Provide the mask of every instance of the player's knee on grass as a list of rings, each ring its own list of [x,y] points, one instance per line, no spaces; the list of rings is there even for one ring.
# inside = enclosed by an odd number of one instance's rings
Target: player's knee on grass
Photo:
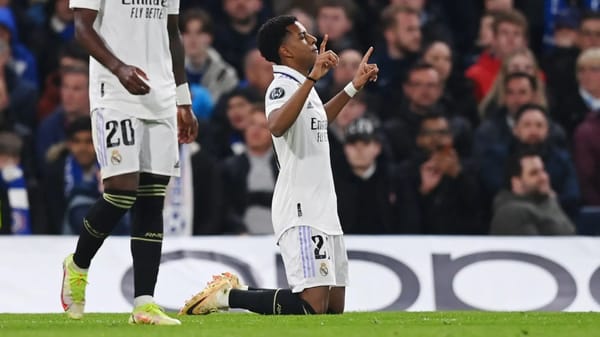
[[[322,287],[317,287],[304,289],[300,294],[300,298],[310,305],[314,312],[314,314],[324,314],[328,312],[329,302],[329,286],[324,286]]]

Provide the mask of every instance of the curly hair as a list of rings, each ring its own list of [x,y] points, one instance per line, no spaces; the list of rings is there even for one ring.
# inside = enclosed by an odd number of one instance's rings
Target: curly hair
[[[286,27],[294,23],[298,20],[295,16],[287,15],[282,15],[270,19],[262,25],[258,32],[258,48],[265,59],[276,64],[281,64],[281,59],[278,51],[287,33]]]

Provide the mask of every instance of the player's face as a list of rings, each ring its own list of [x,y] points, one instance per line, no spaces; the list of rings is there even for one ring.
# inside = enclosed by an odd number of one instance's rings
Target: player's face
[[[548,122],[544,114],[540,110],[531,109],[524,113],[514,127],[514,133],[517,139],[518,139],[523,143],[533,145],[542,143],[547,139],[549,127],[548,126]]]
[[[89,115],[88,77],[86,74],[80,73],[67,73],[62,75],[61,94],[61,102],[65,110],[68,114],[72,114],[76,116],[85,116]]]
[[[245,98],[241,96],[234,96],[229,99],[227,109],[227,116],[231,125],[235,130],[240,131],[244,131],[248,125],[249,121],[250,114],[252,109],[252,104]]]
[[[91,131],[80,131],[75,133],[72,138],[68,140],[67,145],[71,154],[72,154],[77,162],[78,163],[85,168],[92,166],[96,160]]]
[[[201,21],[197,20],[192,20],[187,23],[186,28],[184,32],[182,32],[182,39],[185,52],[187,56],[192,56],[202,55],[210,45],[212,42],[212,37],[207,33],[203,32],[203,25]]]
[[[494,41],[494,49],[498,56],[504,57],[519,49],[526,47],[526,42],[523,28],[519,26],[512,23],[506,22],[498,24],[497,31],[495,34]]]
[[[435,67],[444,82],[449,76],[451,72],[452,68],[452,54],[450,49],[446,43],[442,42],[434,42],[425,52],[424,56],[424,60]]]
[[[270,148],[272,143],[271,135],[265,113],[261,111],[254,111],[250,117],[249,124],[245,131],[245,138],[246,144],[249,149],[255,149],[259,151],[262,151]]]
[[[346,15],[346,13],[342,7],[325,6],[320,9],[317,18],[317,22],[319,33],[323,36],[328,33],[330,40],[336,40],[343,37],[352,27],[352,24],[350,20]]]
[[[355,168],[366,169],[375,163],[376,158],[377,158],[381,151],[381,145],[377,142],[372,140],[370,141],[358,140],[344,145],[344,151],[346,155],[347,160],[351,167]]]
[[[425,69],[423,70],[413,71],[410,75],[408,82],[404,86],[404,90],[407,97],[411,103],[419,107],[431,107],[438,101],[442,94],[440,77],[435,69]]]
[[[314,36],[308,33],[305,28],[300,22],[297,21],[293,24],[292,24],[287,27],[288,33],[283,45],[290,52],[297,63],[304,68],[309,69],[313,66],[318,54],[318,48],[316,44],[317,40]]]

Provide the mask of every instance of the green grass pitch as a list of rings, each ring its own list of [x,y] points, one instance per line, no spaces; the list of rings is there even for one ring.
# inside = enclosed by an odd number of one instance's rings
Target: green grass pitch
[[[80,321],[72,321],[62,314],[0,314],[0,336],[12,337],[29,336],[47,336],[51,337],[78,336],[104,336],[115,337],[142,336],[146,337],[161,336],[175,336],[256,337],[272,336],[277,337],[312,336],[323,337],[383,336],[398,337],[518,337],[522,336],[575,337],[587,337],[600,336],[600,313],[537,313],[532,312],[518,313],[472,312],[370,312],[368,313],[347,313],[343,315],[299,316],[264,316],[242,313],[222,313],[205,316],[182,316],[182,326],[132,326],[127,324],[128,314],[88,314]]]

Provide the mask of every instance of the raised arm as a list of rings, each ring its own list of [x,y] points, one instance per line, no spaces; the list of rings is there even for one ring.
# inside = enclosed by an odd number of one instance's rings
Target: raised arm
[[[332,98],[325,104],[325,108],[328,119],[329,122],[333,121],[337,116],[341,110],[357,91],[361,90],[368,81],[373,81],[377,80],[378,68],[376,64],[368,64],[368,61],[373,51],[373,47],[370,47],[363,57],[356,74],[353,79],[344,90],[341,91]]]
[[[325,47],[327,42],[328,36],[326,35],[320,46],[320,50],[313,67],[308,77],[300,87],[280,108],[272,111],[268,117],[268,123],[271,133],[276,137],[280,137],[293,125],[301,111],[303,106],[306,101],[315,82],[324,76],[328,72],[329,68],[337,65],[338,59],[337,55],[331,51],[325,51]]]
[[[148,80],[147,76],[144,71],[134,66],[127,65],[122,61],[108,49],[105,43],[93,27],[94,22],[97,16],[98,12],[94,10],[81,8],[74,8],[75,35],[78,42],[87,50],[90,55],[115,75],[121,83],[131,94],[138,95],[143,95],[149,93],[150,87],[141,78]]]

